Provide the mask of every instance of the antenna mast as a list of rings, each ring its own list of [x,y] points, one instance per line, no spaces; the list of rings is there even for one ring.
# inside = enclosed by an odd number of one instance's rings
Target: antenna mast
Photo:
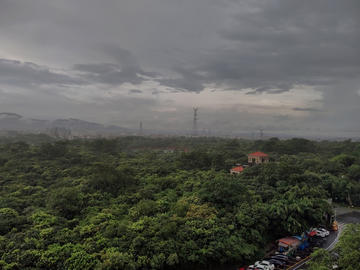
[[[197,121],[197,114],[198,106],[195,110],[195,108],[193,108],[194,112],[193,124],[192,135],[193,137],[197,137],[198,136]]]
[[[260,129],[260,139],[263,140],[264,140],[264,138],[263,129]]]

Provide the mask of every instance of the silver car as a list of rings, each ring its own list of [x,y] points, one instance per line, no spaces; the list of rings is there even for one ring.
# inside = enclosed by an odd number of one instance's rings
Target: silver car
[[[270,263],[271,262],[267,261],[263,260],[264,261],[259,262],[261,261],[257,261],[255,264],[256,267],[259,268],[259,266],[264,266],[265,268],[266,269],[273,270],[275,269],[275,265]]]

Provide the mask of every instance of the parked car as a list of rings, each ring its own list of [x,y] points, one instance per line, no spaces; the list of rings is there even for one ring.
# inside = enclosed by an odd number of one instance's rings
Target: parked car
[[[264,269],[262,268],[263,269],[258,268],[254,265],[251,265],[245,269],[248,270],[266,270],[268,269]]]
[[[270,259],[269,261],[270,263],[275,265],[277,267],[284,267],[286,264],[284,261],[275,259]]]
[[[326,229],[321,227],[321,228],[316,229],[318,230],[325,233],[326,237],[327,236],[331,233]]]
[[[255,266],[257,267],[261,266],[265,266],[267,269],[274,270],[275,266],[268,261],[263,260],[263,261],[260,262],[260,261],[255,262]]]
[[[325,233],[319,230],[316,230],[316,236],[319,236],[323,238],[327,235]]]
[[[276,254],[272,257],[276,257],[274,258],[282,260],[284,261],[288,261],[289,259],[289,257],[285,255],[281,254]]]
[[[269,261],[271,259],[280,260],[284,262],[286,262],[290,259],[285,255],[281,255],[277,256],[278,255],[272,255],[274,256],[270,256],[263,259]]]
[[[270,270],[267,266],[263,265],[251,265],[250,267],[249,265],[249,270],[256,270],[254,269],[259,270]]]

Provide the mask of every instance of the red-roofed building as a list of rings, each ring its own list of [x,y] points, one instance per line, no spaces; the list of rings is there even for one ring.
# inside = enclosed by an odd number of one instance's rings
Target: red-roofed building
[[[231,169],[230,170],[230,174],[239,174],[245,169],[241,166],[237,166]]]
[[[292,254],[293,251],[296,250],[301,243],[302,242],[298,239],[294,237],[285,237],[283,238],[278,240],[278,243],[279,251],[282,251],[284,255]]]
[[[253,153],[248,155],[248,162],[251,163],[256,163],[258,164],[263,163],[268,163],[269,161],[269,156],[266,154],[259,151]]]

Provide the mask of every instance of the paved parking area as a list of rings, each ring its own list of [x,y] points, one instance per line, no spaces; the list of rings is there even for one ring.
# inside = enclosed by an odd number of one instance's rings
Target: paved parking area
[[[350,223],[360,223],[360,211],[356,211],[347,213],[347,211],[343,211],[344,214],[339,215],[335,216],[338,223],[339,230],[335,231],[329,230],[331,234],[324,239],[323,238],[314,236],[314,240],[315,239],[322,242],[321,246],[320,247],[324,249],[332,249],[335,244],[337,243],[340,236],[346,225]],[[307,269],[306,262],[311,259],[310,254],[304,253],[299,254],[302,260],[298,261],[294,257],[290,257],[289,262],[284,268],[275,268],[276,270],[280,269],[293,270],[303,269]],[[326,240],[322,241],[321,240]]]
[[[337,216],[336,219],[338,223],[339,227],[339,230],[334,232],[335,231],[330,231],[330,235],[327,237],[327,241],[323,244],[322,248],[327,249],[331,249],[337,242],[341,234],[341,231],[345,229],[346,224],[352,223],[357,224],[355,223],[360,223],[360,212],[356,211],[352,212]],[[299,263],[298,267],[292,267],[288,268],[289,270],[302,269],[307,269],[306,265],[304,264],[300,265]],[[304,259],[304,263],[306,262]]]

